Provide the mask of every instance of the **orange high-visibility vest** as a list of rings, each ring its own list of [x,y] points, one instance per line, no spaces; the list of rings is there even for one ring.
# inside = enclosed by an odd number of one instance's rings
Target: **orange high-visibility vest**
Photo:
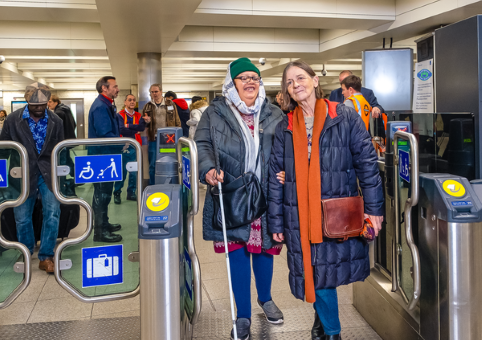
[[[361,93],[357,93],[347,98],[347,100],[351,100],[354,106],[356,111],[358,112],[365,124],[367,131],[369,127],[370,114],[372,110],[372,108],[368,102],[366,100]]]

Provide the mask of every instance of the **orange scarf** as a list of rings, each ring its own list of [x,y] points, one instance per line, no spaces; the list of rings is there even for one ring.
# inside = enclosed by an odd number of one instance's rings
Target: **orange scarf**
[[[327,110],[325,101],[321,99],[316,101],[311,153],[311,160],[308,159],[308,141],[306,131],[305,122],[302,109],[298,106],[293,113],[293,135],[295,166],[297,192],[301,242],[305,275],[305,291],[306,301],[312,303],[316,301],[311,254],[311,243],[323,243],[322,224],[321,187],[321,178],[319,152],[319,143],[323,127],[325,122]]]

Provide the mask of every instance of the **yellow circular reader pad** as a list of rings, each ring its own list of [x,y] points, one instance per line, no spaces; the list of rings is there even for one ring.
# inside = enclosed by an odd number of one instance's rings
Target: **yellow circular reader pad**
[[[153,194],[149,196],[146,202],[146,206],[152,211],[158,212],[164,210],[169,206],[170,200],[168,196],[166,194],[158,192]]]
[[[459,182],[454,180],[447,180],[443,182],[443,188],[446,193],[452,196],[457,197],[461,197],[465,195],[465,189],[463,185]]]

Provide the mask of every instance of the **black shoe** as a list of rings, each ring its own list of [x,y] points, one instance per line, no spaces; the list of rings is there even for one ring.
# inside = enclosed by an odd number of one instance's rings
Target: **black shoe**
[[[325,336],[324,340],[342,340],[341,335],[342,334],[337,334],[335,335],[325,335]]]
[[[262,303],[258,298],[257,300],[258,305],[259,305],[262,309],[266,317],[267,321],[273,324],[280,324],[284,322],[284,319],[283,314],[281,311],[275,304],[272,300]]]
[[[114,193],[114,203],[117,204],[121,204],[121,200],[120,193]]]
[[[237,336],[238,340],[248,340],[250,337],[250,330],[251,320],[246,318],[239,318],[236,320]],[[231,339],[233,340],[234,338],[234,328],[231,332]]]
[[[133,201],[137,201],[137,195],[135,193],[129,194],[128,192],[127,197],[126,199],[129,200]]]
[[[101,233],[103,234],[98,235],[94,235],[94,242],[102,242],[113,243],[122,241],[122,236],[117,234],[112,233],[108,231],[105,231]]]
[[[326,340],[326,334],[325,334],[323,326],[317,312],[315,312],[315,320],[311,331],[312,339],[313,340]]]
[[[110,224],[110,223],[104,227],[104,229],[110,232],[115,232],[121,230],[121,225],[119,224]]]

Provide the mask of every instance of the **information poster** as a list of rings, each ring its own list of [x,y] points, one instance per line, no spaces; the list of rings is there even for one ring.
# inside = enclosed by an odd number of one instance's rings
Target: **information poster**
[[[433,59],[421,62],[415,64],[415,77],[414,86],[413,105],[412,109],[414,113],[434,113],[433,78]]]

